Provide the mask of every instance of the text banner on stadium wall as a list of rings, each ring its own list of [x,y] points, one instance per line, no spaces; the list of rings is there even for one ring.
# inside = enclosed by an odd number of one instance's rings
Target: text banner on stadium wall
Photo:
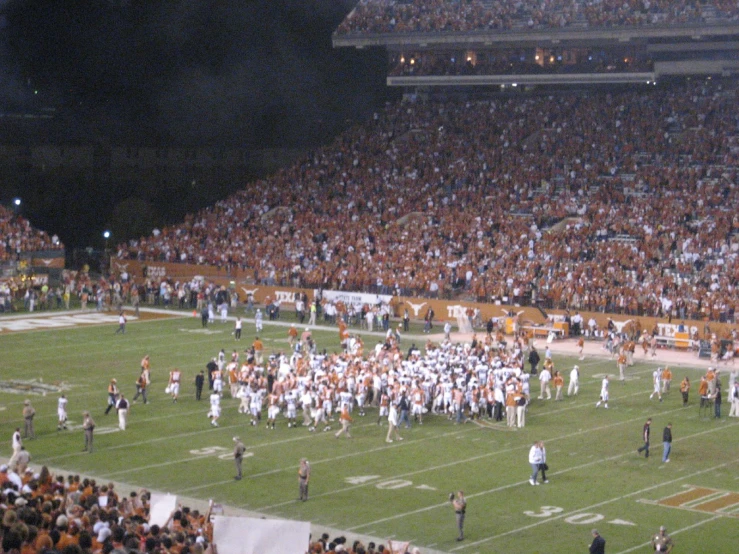
[[[273,287],[253,284],[242,277],[227,275],[224,269],[201,265],[158,262],[144,262],[133,260],[122,260],[112,259],[111,264],[111,272],[116,276],[125,271],[138,283],[143,283],[142,273],[145,267],[155,274],[175,280],[191,279],[196,275],[201,275],[218,285],[229,286],[234,283],[242,303],[251,295],[255,303],[262,304],[268,299],[279,300],[283,306],[293,306],[296,292],[305,293],[310,301],[314,298],[314,290],[288,287]],[[536,308],[457,300],[451,301],[413,297],[392,297],[391,305],[394,317],[401,317],[407,308],[411,319],[422,319],[430,306],[435,311],[435,321],[448,320],[455,322],[459,314],[465,312],[469,308],[480,308],[482,320],[486,321],[491,317],[504,318],[513,314],[519,314],[519,322],[525,325],[545,323],[545,318]],[[590,317],[594,317],[600,328],[607,327],[607,317],[611,316],[618,327],[632,320],[639,320],[642,329],[651,330],[655,323],[659,325],[670,325],[665,318],[580,311],[586,325]],[[735,326],[729,323],[710,322],[710,329],[720,337],[728,336]],[[685,320],[685,325],[689,328],[703,329],[703,321]],[[549,315],[564,315],[566,310],[558,309],[547,309]],[[370,294],[372,306],[378,296]],[[670,336],[670,331],[664,330],[665,336]],[[569,313],[574,316],[574,309]]]
[[[310,523],[306,522],[225,516],[214,516],[213,541],[217,548],[219,553],[236,554],[271,554],[300,553],[308,552],[310,537]]]
[[[365,304],[373,306],[379,303],[389,304],[394,296],[388,295],[381,295],[357,292],[343,291],[323,290],[321,293],[323,299],[333,302],[342,302],[347,306],[352,305],[360,308]],[[314,289],[314,294],[316,295],[320,292]]]

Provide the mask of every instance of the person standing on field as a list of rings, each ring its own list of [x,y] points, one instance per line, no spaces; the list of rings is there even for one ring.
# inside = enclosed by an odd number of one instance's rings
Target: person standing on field
[[[16,428],[12,436],[12,449],[13,453],[8,463],[11,468],[15,466],[17,458],[20,452],[23,445],[21,435],[20,428]]]
[[[117,402],[116,407],[119,419],[119,427],[122,432],[126,430],[128,410],[129,410],[129,403],[124,394],[120,394],[119,398]]]
[[[570,396],[577,395],[579,391],[579,366],[575,365],[570,373],[570,378],[567,395]]]
[[[398,420],[399,418],[397,408],[394,402],[390,402],[389,408],[388,419],[388,431],[386,437],[386,443],[393,443],[393,433],[395,437],[395,440],[402,441],[403,439],[400,435],[398,429]]]
[[[309,462],[305,457],[300,460],[300,465],[298,470],[299,490],[299,500],[304,502],[308,500],[308,490],[311,470]]]
[[[118,321],[119,325],[118,329],[115,332],[115,334],[122,333],[120,334],[125,334],[126,325],[127,319],[123,311],[120,311]]]
[[[596,404],[596,409],[603,403],[605,408],[608,409],[609,391],[609,376],[607,375],[603,378],[600,395],[600,400]]]
[[[663,453],[662,462],[666,463],[670,461],[669,457],[671,452],[672,434],[671,430],[672,426],[670,422],[664,429],[663,432]]]
[[[245,451],[245,446],[238,436],[233,436],[234,448],[234,461],[236,469],[236,474],[234,478],[236,480],[242,480],[242,467],[243,459]]]
[[[455,498],[453,493],[450,494],[450,499],[455,512],[456,522],[459,535],[456,540],[460,541],[464,540],[464,523],[466,512],[466,501],[463,490],[458,490],[456,497]]]
[[[202,369],[196,376],[194,381],[196,390],[196,401],[200,401],[202,397],[202,393],[204,385],[205,377],[204,372]]]
[[[82,427],[84,431],[85,441],[85,446],[83,450],[89,453],[93,453],[93,434],[95,426],[94,420],[91,417],[89,411],[85,411],[83,414],[83,422]]]
[[[342,428],[334,435],[338,439],[342,434],[346,434],[347,438],[352,438],[349,431],[350,425],[353,420],[349,412],[348,404],[344,403],[341,410],[340,421]]]
[[[242,326],[242,321],[240,316],[238,316],[235,323],[234,334],[235,341],[236,340],[241,340]]]
[[[670,553],[673,548],[673,542],[670,536],[667,535],[665,526],[661,526],[658,533],[653,536],[651,543],[653,548],[655,552],[664,553]]]
[[[645,423],[643,427],[643,432],[642,437],[644,444],[636,452],[641,455],[641,451],[645,453],[645,458],[649,458],[649,448],[651,425],[652,419],[648,418]]]
[[[537,478],[538,474],[541,469],[541,464],[544,463],[544,453],[540,442],[536,441],[532,446],[529,453],[529,461],[532,471],[529,482],[532,486],[539,485]]]
[[[107,391],[108,395],[108,405],[104,415],[108,415],[110,411],[116,404],[119,392],[117,385],[117,381],[115,378],[110,380]]]
[[[605,554],[605,548],[606,542],[596,529],[592,529],[591,533],[593,537],[593,540],[590,545],[589,550],[589,554]]]
[[[58,400],[57,415],[58,413],[58,430],[67,429],[66,420],[67,422],[67,405],[68,401],[65,395],[63,393]]]
[[[690,386],[691,386],[689,378],[686,376],[681,383],[680,388],[681,393],[683,402],[683,407],[688,406],[689,394]]]
[[[170,371],[169,380],[169,388],[173,403],[177,403],[179,392],[182,375],[182,371],[177,368]]]
[[[32,406],[30,400],[26,399],[24,402],[23,414],[24,420],[24,439],[34,439],[35,437],[34,426],[34,422],[33,422],[36,412]]]

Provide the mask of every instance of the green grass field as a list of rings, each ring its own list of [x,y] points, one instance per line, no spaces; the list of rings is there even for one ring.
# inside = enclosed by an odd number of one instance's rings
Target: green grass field
[[[29,395],[36,409],[36,440],[26,442],[34,463],[197,498],[209,499],[276,517],[305,520],[351,533],[402,539],[443,552],[586,553],[594,526],[606,538],[608,553],[651,552],[650,537],[663,524],[674,537],[677,552],[735,552],[739,526],[739,420],[726,418],[729,406],[724,404],[724,419],[700,417],[694,393],[689,408],[683,408],[676,389],[661,403],[649,401],[651,364],[637,363],[627,384],[612,382],[609,409],[595,409],[602,373],[615,373],[614,361],[591,359],[583,363],[580,396],[560,402],[532,401],[525,429],[511,431],[502,426],[455,425],[442,416],[430,416],[410,430],[400,429],[405,441],[385,444],[386,427],[378,427],[374,408],[364,417],[355,416],[353,439],[335,439],[333,433],[310,433],[304,428],[289,429],[281,417],[275,431],[249,426],[247,416],[236,413],[237,401],[225,396],[220,428],[212,428],[206,416],[207,400],[195,401],[192,379],[220,349],[246,348],[254,337],[253,323],[244,323],[244,340],[236,344],[230,334],[233,325],[214,324],[204,333],[195,317],[129,323],[126,335],[114,335],[117,324],[0,334],[0,380],[35,381],[66,386],[72,427],[81,423],[81,411],[90,410],[97,423],[94,454],[82,453],[83,437],[79,429],[56,432],[56,393]],[[153,384],[148,405],[133,405],[127,432],[118,432],[116,415],[105,416],[107,382],[113,376],[130,399],[143,355],[151,355]],[[10,456],[10,434],[21,422],[23,395],[1,391],[0,400],[1,455]],[[528,451],[534,440],[546,441],[550,484],[530,487]],[[466,540],[458,544],[448,493],[463,488],[468,498]],[[311,499],[306,503],[297,502],[297,464],[301,456],[312,461]],[[240,434],[250,455],[244,462],[246,478],[237,484],[233,479],[232,435]],[[164,393],[167,372],[176,365],[186,373],[180,401],[174,405]],[[286,348],[286,328],[267,324],[262,335],[268,350]],[[653,455],[647,460],[636,455],[642,424],[651,415]],[[668,421],[673,423],[674,444],[670,464],[661,464],[661,432]],[[319,348],[338,349],[337,332],[315,332]],[[568,372],[575,360],[555,355],[555,366]],[[699,370],[676,369],[676,383],[687,373],[696,382]]]

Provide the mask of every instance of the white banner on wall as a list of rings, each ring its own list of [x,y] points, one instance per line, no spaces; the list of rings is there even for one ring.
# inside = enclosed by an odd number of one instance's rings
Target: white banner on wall
[[[302,554],[308,552],[310,537],[310,523],[296,521],[223,516],[214,516],[213,541],[219,553],[228,554],[284,554],[289,553]]]
[[[151,525],[155,524],[162,527],[166,524],[174,510],[175,512],[177,505],[177,496],[175,495],[158,493],[152,493],[150,500],[150,517],[149,522]]]
[[[352,305],[356,307],[360,307],[366,304],[374,306],[380,303],[389,304],[393,295],[384,295],[356,292],[343,291],[323,290],[321,293],[324,299],[334,302],[340,301],[347,305]],[[319,290],[314,290],[314,294],[318,294]]]

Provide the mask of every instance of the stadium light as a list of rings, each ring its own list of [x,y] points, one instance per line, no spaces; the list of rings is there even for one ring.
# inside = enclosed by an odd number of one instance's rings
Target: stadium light
[[[13,200],[13,204],[16,208],[20,207],[22,202],[20,198],[14,198]]]
[[[107,241],[109,239],[111,234],[110,231],[106,230],[103,232],[103,236],[106,240]]]

